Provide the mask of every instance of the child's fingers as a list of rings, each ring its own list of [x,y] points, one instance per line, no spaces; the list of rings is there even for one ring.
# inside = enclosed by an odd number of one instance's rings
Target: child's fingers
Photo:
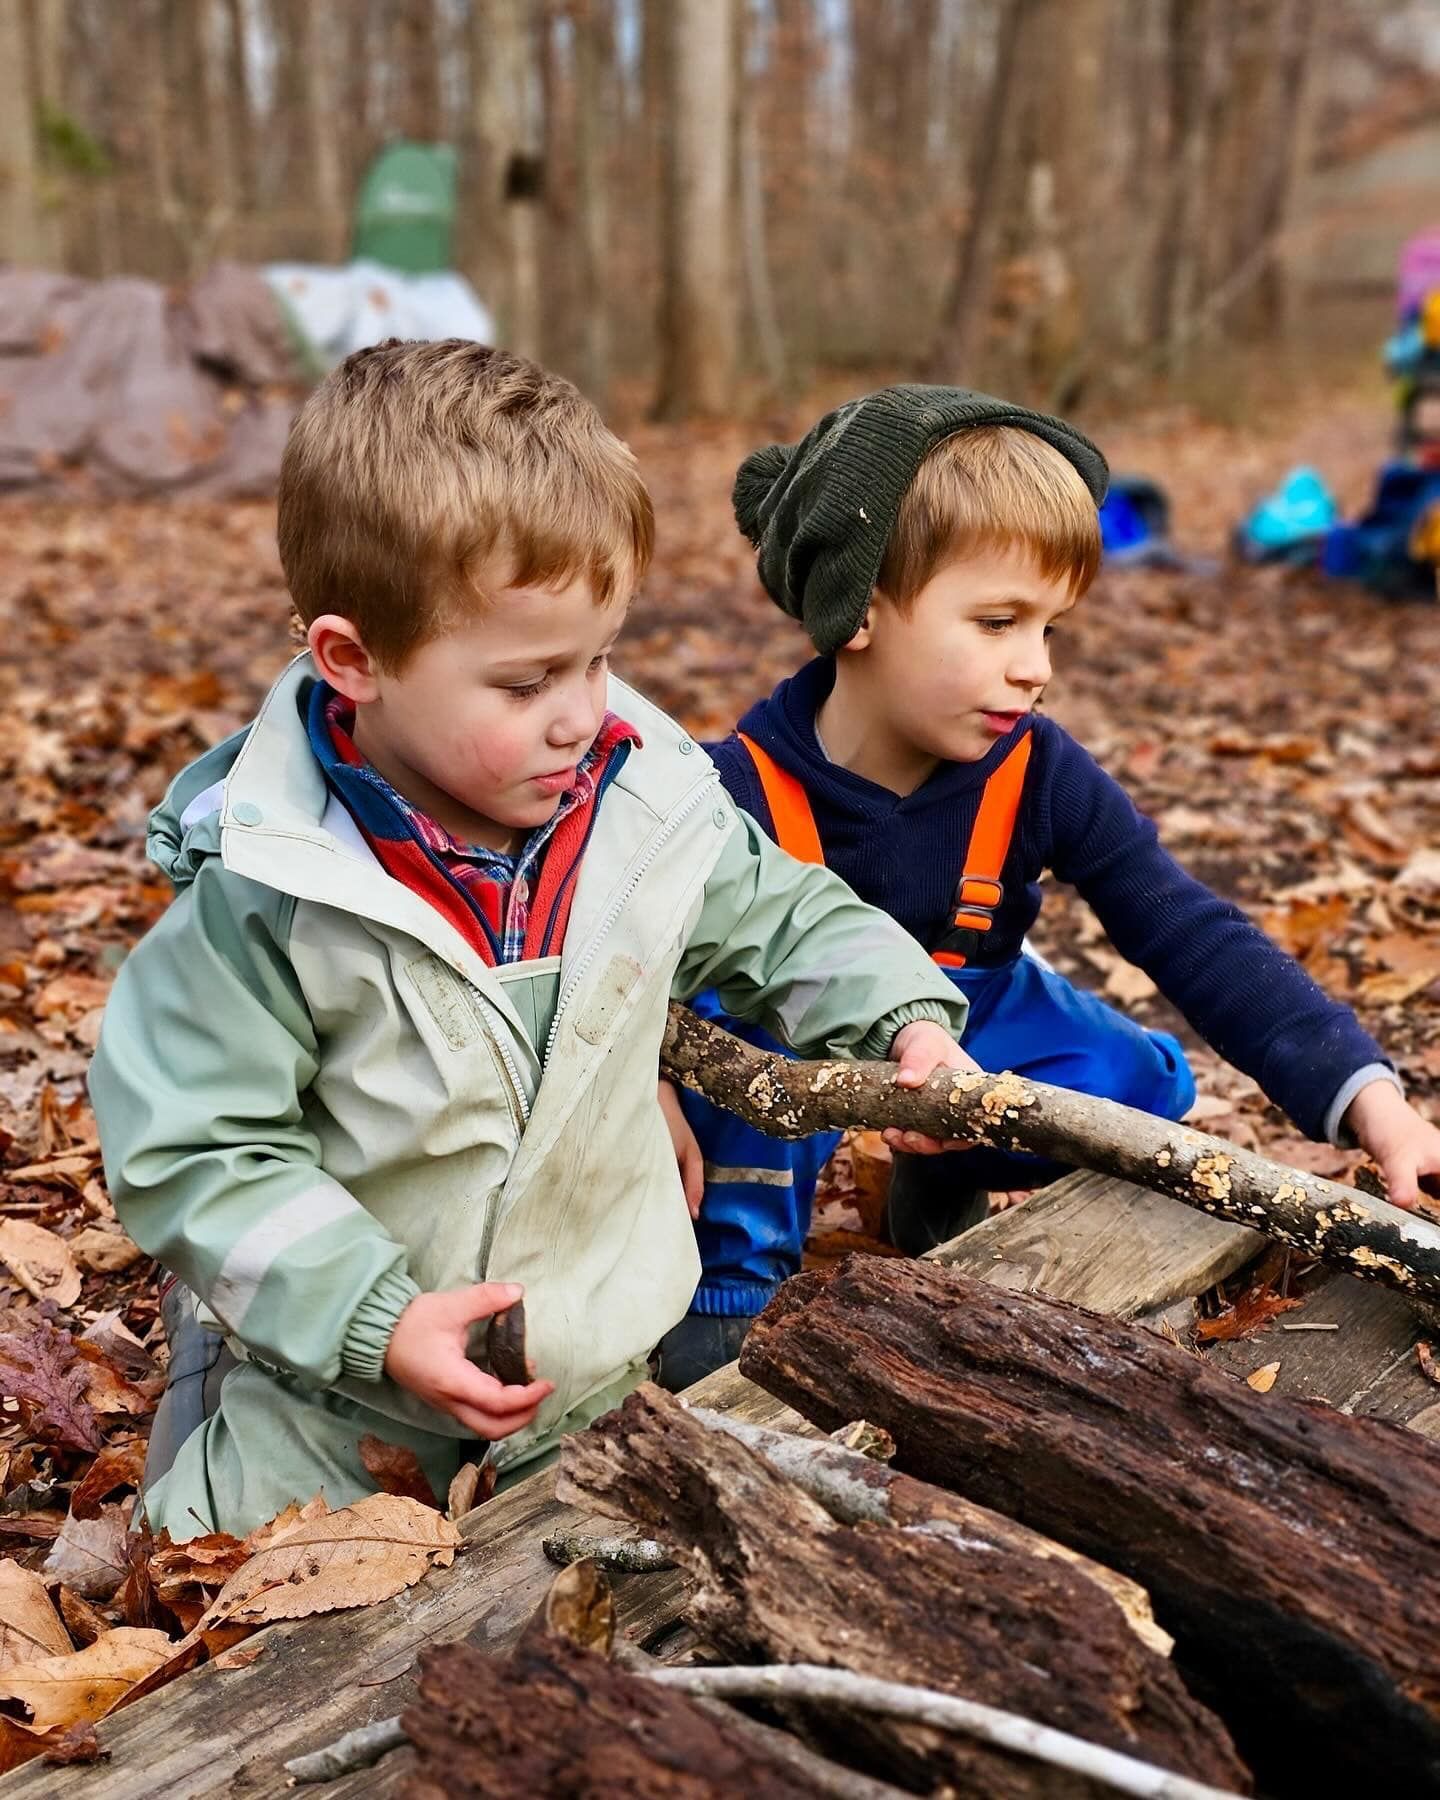
[[[956,1139],[940,1140],[920,1132],[888,1127],[882,1134],[885,1142],[893,1150],[917,1154],[932,1154],[976,1148],[971,1140]]]
[[[455,1363],[440,1372],[436,1387],[446,1405],[452,1412],[459,1405],[497,1416],[506,1416],[535,1408],[555,1390],[552,1382],[535,1379],[524,1385],[504,1385],[461,1355]]]
[[[492,1415],[468,1407],[458,1406],[451,1409],[454,1416],[476,1436],[486,1440],[494,1440],[509,1436],[531,1424],[539,1408],[531,1408],[520,1414]]]
[[[681,1159],[680,1167],[684,1192],[688,1211],[692,1220],[698,1219],[704,1192],[704,1176],[703,1161],[697,1145],[687,1147]]]
[[[506,1310],[523,1298],[524,1288],[517,1283],[479,1283],[444,1296],[453,1306],[456,1323],[468,1324]]]
[[[1395,1157],[1381,1160],[1388,1200],[1394,1205],[1404,1210],[1414,1210],[1420,1196],[1416,1165],[1413,1157]]]

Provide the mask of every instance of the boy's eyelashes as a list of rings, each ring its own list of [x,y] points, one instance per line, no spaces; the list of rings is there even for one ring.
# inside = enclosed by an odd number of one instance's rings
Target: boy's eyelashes
[[[534,698],[547,689],[553,678],[553,672],[547,671],[544,675],[532,681],[519,684],[504,684],[503,691],[518,700]],[[592,659],[587,666],[587,673],[593,675],[603,670],[608,661],[609,651],[604,651]]]
[[[994,617],[990,618],[982,618],[976,621],[983,631],[997,635],[1014,625],[1017,621],[1012,617]],[[1047,639],[1053,636],[1058,627],[1053,623],[1045,625],[1043,635]]]

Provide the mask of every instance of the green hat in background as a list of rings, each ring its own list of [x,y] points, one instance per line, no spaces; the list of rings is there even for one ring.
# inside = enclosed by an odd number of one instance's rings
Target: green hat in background
[[[849,641],[862,622],[903,497],[925,455],[942,440],[980,426],[1012,426],[1033,433],[1062,453],[1078,471],[1098,506],[1107,492],[1109,473],[1104,456],[1089,439],[1063,421],[972,390],[926,385],[893,385],[827,413],[795,446],[771,445],[748,456],[737,473],[732,498],[739,528],[757,548],[760,579],[774,602],[803,625],[820,653],[830,653]]]

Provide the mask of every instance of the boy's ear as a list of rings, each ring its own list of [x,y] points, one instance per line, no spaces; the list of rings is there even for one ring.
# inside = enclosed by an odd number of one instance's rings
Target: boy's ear
[[[340,615],[326,614],[315,619],[307,629],[307,643],[320,675],[336,690],[357,705],[368,704],[379,697],[378,670],[354,624]]]
[[[872,641],[873,633],[872,616],[874,603],[873,598],[867,608],[857,629],[841,648],[845,651],[857,651],[867,649]]]

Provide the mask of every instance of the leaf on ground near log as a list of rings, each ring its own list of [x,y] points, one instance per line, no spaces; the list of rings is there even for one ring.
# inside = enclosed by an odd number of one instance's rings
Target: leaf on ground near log
[[[226,1581],[248,1562],[253,1552],[245,1541],[224,1533],[207,1534],[173,1545],[167,1532],[162,1531],[147,1560],[148,1574],[157,1598],[179,1621],[184,1631],[190,1632],[208,1610]]]
[[[1267,1393],[1273,1388],[1281,1366],[1279,1362],[1275,1361],[1259,1367],[1246,1377],[1246,1384],[1256,1392]]]
[[[1283,1312],[1297,1308],[1304,1303],[1299,1299],[1282,1297],[1267,1282],[1248,1287],[1231,1306],[1215,1318],[1199,1320],[1195,1328],[1195,1336],[1206,1342],[1235,1341],[1254,1335]]]
[[[127,1545],[130,1503],[103,1505],[94,1519],[67,1518],[43,1566],[46,1573],[62,1580],[65,1584],[88,1600],[104,1602],[112,1598],[125,1578],[128,1566]]]
[[[55,1740],[78,1725],[92,1724],[114,1709],[139,1682],[170,1655],[171,1643],[163,1632],[118,1627],[85,1649],[42,1659],[0,1673],[0,1707],[7,1730],[0,1744],[0,1767],[12,1767],[43,1753]]]
[[[374,1603],[394,1596],[421,1578],[431,1566],[448,1566],[461,1539],[457,1529],[434,1509],[407,1497],[378,1494],[297,1527],[257,1554],[231,1576],[196,1629],[203,1633],[226,1624],[257,1625]]]
[[[93,1519],[99,1515],[100,1503],[122,1487],[139,1490],[145,1459],[145,1445],[137,1438],[127,1442],[111,1444],[102,1449],[72,1493],[70,1512],[77,1519]]]
[[[1425,1341],[1416,1343],[1416,1353],[1419,1366],[1424,1375],[1433,1382],[1440,1384],[1440,1366],[1437,1362],[1431,1344]]]
[[[366,1434],[360,1439],[359,1448],[362,1463],[383,1493],[408,1497],[438,1510],[439,1502],[414,1450],[409,1447],[386,1442],[373,1434]]]
[[[70,1251],[82,1267],[97,1273],[121,1273],[141,1260],[144,1254],[140,1247],[123,1234],[92,1226],[84,1228],[68,1240]]]
[[[155,1411],[164,1384],[154,1378],[141,1385],[130,1381],[97,1343],[81,1338],[75,1342],[76,1353],[86,1369],[86,1399],[95,1412],[104,1416],[144,1416]]]
[[[12,1218],[0,1218],[0,1259],[35,1299],[52,1301],[61,1310],[70,1307],[80,1298],[82,1278],[68,1244],[53,1232],[31,1221]]]
[[[80,1336],[79,1342],[92,1344],[126,1380],[135,1381],[153,1377],[157,1372],[155,1360],[142,1342],[125,1324],[118,1311],[108,1311],[97,1316]]]
[[[74,1646],[51,1600],[44,1581],[38,1573],[10,1560],[0,1561],[0,1671],[45,1657],[67,1654]]]
[[[100,1746],[93,1721],[78,1724],[62,1734],[52,1742],[48,1742],[43,1757],[45,1763],[59,1766],[92,1764],[110,1758],[110,1751]]]
[[[245,1642],[235,1645],[212,1658],[213,1666],[218,1669],[228,1671],[238,1670],[249,1666],[258,1660],[265,1652],[266,1644]]]
[[[607,1576],[595,1561],[586,1559],[573,1563],[558,1574],[525,1631],[525,1640],[541,1633],[561,1636],[577,1646],[606,1655],[610,1652],[615,1630],[615,1608],[612,1588]]]
[[[27,1330],[0,1334],[0,1390],[19,1401],[27,1428],[47,1443],[74,1449],[98,1450],[101,1440],[95,1414],[86,1396],[88,1372],[79,1355],[75,1339],[45,1318],[30,1321]]]
[[[61,1583],[56,1586],[54,1599],[74,1646],[84,1648],[113,1628],[113,1623],[82,1597]]]
[[[482,1468],[475,1462],[463,1463],[450,1484],[447,1496],[446,1514],[452,1521],[457,1520],[490,1496],[480,1494]],[[495,1476],[493,1465],[487,1462],[484,1466],[490,1473],[490,1487],[493,1492]]]

